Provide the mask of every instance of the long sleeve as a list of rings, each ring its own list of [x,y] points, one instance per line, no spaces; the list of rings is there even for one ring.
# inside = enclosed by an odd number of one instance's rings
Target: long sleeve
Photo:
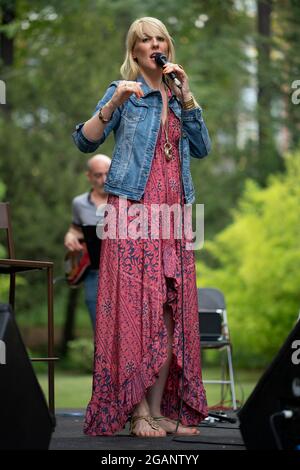
[[[85,153],[89,153],[93,152],[104,142],[111,131],[116,129],[119,124],[121,112],[118,107],[113,113],[112,118],[106,126],[104,130],[103,134],[100,139],[96,141],[92,141],[88,139],[84,134],[82,128],[84,126],[84,122],[77,124],[75,132],[72,135],[75,144],[79,150]],[[93,114],[94,115],[110,100],[114,93],[118,82],[113,82],[108,88],[102,99],[99,101]]]
[[[211,142],[208,131],[203,118],[201,108],[197,108],[189,110],[182,110],[183,132],[187,137],[189,141],[190,149],[191,156],[197,158],[202,158],[206,156],[210,152],[211,146]]]

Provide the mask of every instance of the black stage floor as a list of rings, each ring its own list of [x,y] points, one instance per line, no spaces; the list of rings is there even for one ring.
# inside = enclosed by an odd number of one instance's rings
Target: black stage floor
[[[92,437],[83,435],[83,410],[57,410],[57,425],[50,444],[50,450],[93,450],[104,451],[113,450],[153,450],[157,451],[166,450],[174,451],[179,450],[189,450],[193,452],[196,450],[246,450],[240,431],[238,419],[235,413],[231,411],[225,414],[232,418],[236,418],[236,423],[221,422],[213,423],[208,423],[202,422],[199,427],[201,434],[194,437],[183,437],[169,436],[162,438],[138,438],[129,435],[129,422],[121,432],[113,436],[104,436]]]

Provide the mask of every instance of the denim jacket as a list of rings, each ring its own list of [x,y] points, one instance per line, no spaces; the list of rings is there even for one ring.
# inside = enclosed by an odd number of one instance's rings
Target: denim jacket
[[[138,100],[133,93],[127,101],[115,110],[100,139],[96,141],[91,141],[87,139],[82,131],[83,123],[78,124],[72,136],[77,147],[83,152],[94,152],[106,139],[110,132],[114,130],[115,144],[110,169],[104,187],[106,192],[137,201],[142,198],[149,175],[158,137],[163,103],[160,91],[151,89],[140,74],[136,80],[142,83],[141,87],[144,93],[143,97]],[[201,107],[189,110],[183,110],[181,104],[173,92],[169,100],[169,106],[178,118],[182,120],[182,133],[179,143],[179,150],[185,203],[192,204],[196,198],[190,170],[190,156],[201,159],[209,153],[211,146],[209,135],[202,116]],[[114,93],[119,81],[114,81],[110,85],[103,97],[98,103],[94,114],[109,101]]]

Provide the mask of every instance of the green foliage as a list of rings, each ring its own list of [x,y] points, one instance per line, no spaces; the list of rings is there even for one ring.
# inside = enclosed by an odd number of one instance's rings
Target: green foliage
[[[216,236],[213,241],[207,241],[205,247],[217,264],[216,269],[201,265],[201,285],[218,287],[224,292],[228,307],[230,327],[235,351],[235,359],[244,365],[265,365],[275,354],[297,319],[300,303],[299,285],[300,281],[300,249],[299,245],[300,233],[300,188],[299,184],[300,172],[300,152],[286,157],[286,174],[270,176],[266,189],[260,188],[254,181],[248,180],[237,208],[233,212],[233,222]]]
[[[92,340],[87,338],[78,339],[68,342],[69,350],[69,357],[68,357],[71,368],[82,373],[92,373],[93,369],[93,364],[94,344]]]
[[[0,200],[3,200],[5,193],[5,189],[6,189],[5,185],[1,180],[0,182]]]
[[[217,259],[233,275],[227,279],[220,272],[207,270],[207,275],[221,276],[220,280],[232,297],[240,297],[247,280],[247,312],[262,309],[259,296],[255,304],[254,294],[250,295],[250,274],[259,262],[247,261],[239,281],[235,280],[236,269],[235,258],[240,251],[256,250],[252,236],[247,249],[239,244],[239,234],[248,231],[248,225],[257,224],[257,232],[261,227],[258,219],[252,220],[246,209],[239,207],[238,211],[245,219],[230,236],[235,242],[234,251],[230,246],[223,252],[227,230],[222,231],[236,216],[233,210],[244,186],[245,179],[251,177],[253,182],[246,185],[251,208],[256,188],[255,181],[261,181],[261,174],[271,174],[278,165],[273,166],[272,151],[265,155],[259,153],[255,131],[249,134],[246,129],[249,122],[255,130],[257,105],[249,105],[244,98],[245,90],[256,92],[256,18],[254,1],[187,0],[183,5],[177,0],[154,1],[122,0],[52,0],[8,0],[0,2],[2,12],[5,5],[16,5],[16,17],[12,23],[0,26],[0,32],[13,40],[13,64],[5,67],[0,61],[1,78],[6,82],[7,105],[0,107],[0,177],[6,188],[5,199],[11,201],[16,252],[17,257],[28,259],[47,259],[55,262],[55,277],[63,274],[64,234],[71,220],[71,199],[88,188],[84,173],[86,160],[91,156],[80,153],[73,144],[71,137],[75,124],[89,118],[98,100],[112,80],[120,78],[119,68],[123,60],[126,33],[131,22],[140,16],[155,16],[165,22],[175,42],[177,62],[183,65],[188,73],[192,90],[203,109],[213,144],[211,155],[203,161],[192,159],[191,168],[198,202],[205,203],[206,238],[211,239],[221,230],[220,238],[216,238],[220,253],[205,251],[204,256],[211,269]],[[294,149],[299,142],[299,107],[292,104],[290,98],[291,82],[299,76],[299,5],[291,0],[273,2],[270,81],[272,108],[269,128],[277,137],[280,156],[286,148]],[[18,314],[24,312],[23,325],[32,315],[32,322],[45,323],[45,283],[41,276],[28,283],[31,290],[19,288],[17,298],[19,303]],[[62,284],[55,284],[57,323],[62,324],[65,293]],[[273,252],[264,226],[257,241],[259,257]],[[109,139],[98,151],[111,155],[114,140]],[[281,132],[283,124],[289,130],[290,140],[284,140]],[[268,293],[268,298],[279,293],[276,285],[276,291]],[[245,141],[243,145],[238,142],[242,135]],[[262,349],[257,341],[258,355]],[[270,321],[264,320],[266,329]],[[275,279],[280,274],[275,270]],[[7,287],[1,282],[1,289]]]
[[[209,196],[210,190],[205,181],[210,180],[212,168],[218,166],[225,153],[231,153],[235,145],[236,117],[241,105],[236,98],[236,90],[247,83],[246,56],[243,49],[243,37],[248,34],[251,21],[243,11],[235,9],[234,2],[223,3],[187,1],[180,17],[177,3],[169,0],[162,4],[149,0],[142,4],[136,0],[107,2],[103,0],[59,1],[52,2],[24,0],[17,2],[16,19],[12,25],[3,27],[14,31],[14,66],[3,68],[1,74],[7,85],[8,114],[0,114],[0,123],[4,139],[0,139],[0,162],[0,171],[7,185],[7,198],[12,202],[17,255],[21,257],[53,259],[56,263],[56,273],[61,274],[61,265],[63,236],[71,219],[70,208],[72,197],[85,190],[87,186],[84,170],[85,162],[89,156],[79,152],[72,143],[71,134],[76,123],[86,120],[92,113],[97,102],[113,79],[120,78],[119,68],[123,60],[125,37],[130,23],[137,17],[145,15],[157,16],[165,21],[175,41],[178,61],[189,71],[191,86],[204,108],[209,128],[213,138],[218,132],[229,135],[228,145],[218,145],[218,139],[214,139],[215,153],[205,166],[194,161],[193,170],[198,196]],[[201,13],[207,14],[208,19],[203,28],[196,27],[195,22]],[[219,222],[213,218],[216,204],[214,199],[208,222],[211,226],[217,226]],[[99,151],[111,155],[113,143],[111,138]],[[231,202],[238,196],[238,185],[235,194],[225,190]],[[223,185],[230,184],[231,176],[228,180],[223,176]]]

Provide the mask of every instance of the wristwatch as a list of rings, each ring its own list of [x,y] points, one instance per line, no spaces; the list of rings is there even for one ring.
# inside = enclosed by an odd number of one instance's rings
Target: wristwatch
[[[106,123],[110,121],[112,116],[112,114],[109,119],[105,119],[103,116],[102,111],[103,108],[100,108],[98,112],[98,116],[99,120],[103,122],[104,123]]]

